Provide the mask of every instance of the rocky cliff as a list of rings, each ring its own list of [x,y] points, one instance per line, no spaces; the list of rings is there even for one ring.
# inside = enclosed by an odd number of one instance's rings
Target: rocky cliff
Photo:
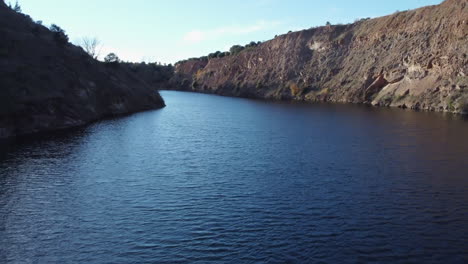
[[[142,81],[127,67],[115,64],[107,64],[96,61],[89,56],[80,48],[58,39],[56,34],[40,24],[34,22],[27,16],[13,11],[0,0],[0,139],[14,136],[78,126],[94,121],[101,118],[144,110],[164,107],[164,102],[157,91]]]
[[[233,96],[295,100],[361,103],[376,105],[461,113],[468,111],[468,73],[467,64],[468,42],[468,0],[447,0],[441,4],[393,14],[388,16],[372,19],[364,19],[348,25],[332,25],[294,32],[279,36],[256,47],[246,49],[235,55],[205,60],[190,60],[176,64],[176,75],[172,81],[174,89],[187,90]]]

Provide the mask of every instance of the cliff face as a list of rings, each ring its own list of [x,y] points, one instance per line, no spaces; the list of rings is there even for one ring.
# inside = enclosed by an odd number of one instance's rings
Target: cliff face
[[[245,97],[295,100],[363,103],[385,106],[455,112],[468,112],[468,71],[467,67],[468,39],[468,0],[448,0],[440,5],[421,8],[374,19],[362,20],[353,24],[321,27],[287,34],[279,36],[256,47],[247,49],[235,55],[203,61],[187,61],[176,66],[176,75],[171,82],[176,89]]]
[[[80,48],[67,43],[59,43],[56,39],[56,35],[46,28],[31,21],[29,17],[11,10],[0,0],[0,138],[3,138],[82,125],[104,117],[163,107],[164,102],[157,91],[140,80],[126,67],[101,63],[94,60]]]

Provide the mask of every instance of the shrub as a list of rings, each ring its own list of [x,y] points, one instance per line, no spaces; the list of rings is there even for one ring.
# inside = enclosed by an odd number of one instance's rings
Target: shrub
[[[207,56],[203,56],[198,58],[191,58],[184,60],[179,61],[175,63],[176,66],[189,61],[206,61],[210,59],[217,58],[221,58],[237,54],[246,49],[253,48],[263,43],[261,41],[255,42],[256,41],[251,41],[250,43],[244,46],[240,45],[235,45],[230,48],[230,50],[225,52],[217,51],[213,53],[208,54]]]
[[[255,41],[251,41],[250,43],[245,46],[248,47],[252,47],[257,46],[257,43]]]
[[[244,48],[244,47],[239,45],[235,45],[231,47],[229,51],[231,55],[232,53],[233,55],[238,53],[242,51]]]
[[[251,41],[250,43],[245,46],[245,48],[251,48],[256,47],[262,43],[260,41],[256,42],[255,41]]]
[[[215,51],[217,52],[211,53],[208,55],[208,59],[217,58],[219,57],[221,53],[220,51]]]
[[[219,53],[217,57],[220,58],[225,57],[230,55],[230,53],[228,52],[223,52]]]
[[[50,29],[54,34],[54,38],[57,43],[62,46],[68,43],[69,39],[64,30],[57,25],[56,24],[52,24],[50,27]]]
[[[104,62],[110,64],[118,65],[121,61],[118,56],[114,53],[110,53],[104,58]]]

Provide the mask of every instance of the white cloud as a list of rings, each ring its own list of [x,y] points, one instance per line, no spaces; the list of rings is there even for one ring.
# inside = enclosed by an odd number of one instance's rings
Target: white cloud
[[[183,37],[183,42],[190,44],[196,44],[208,40],[217,39],[226,36],[239,35],[243,35],[270,29],[282,24],[281,22],[275,21],[266,21],[262,20],[254,24],[248,25],[239,26],[239,25],[226,26],[208,30],[193,30],[187,33]]]

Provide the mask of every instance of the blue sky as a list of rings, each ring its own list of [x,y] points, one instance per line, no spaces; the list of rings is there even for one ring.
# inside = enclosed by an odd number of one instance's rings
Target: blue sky
[[[69,0],[19,0],[22,10],[36,20],[41,20],[47,25],[54,23],[65,29],[72,42],[76,42],[83,37],[97,37],[102,43],[102,56],[113,51],[123,60],[136,61],[156,61],[164,63],[173,63],[182,59],[201,56],[218,50],[223,51],[236,44],[245,44],[251,41],[261,41],[271,39],[276,35],[324,24],[328,21],[332,23],[349,23],[357,18],[374,17],[390,14],[394,12],[421,7],[427,5],[439,4],[443,0],[394,0],[390,1],[358,0],[240,0],[233,1],[217,0]]]

